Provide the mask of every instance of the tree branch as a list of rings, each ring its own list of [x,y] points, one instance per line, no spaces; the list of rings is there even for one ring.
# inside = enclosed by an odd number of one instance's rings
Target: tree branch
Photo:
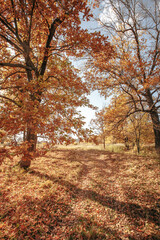
[[[16,64],[12,63],[6,63],[0,62],[0,67],[8,66],[9,67],[17,68],[17,67],[26,69],[27,70],[32,70],[32,68],[28,66],[26,66],[22,64],[18,64],[14,63]]]
[[[21,105],[19,104],[14,100],[2,95],[0,95],[0,99],[1,98],[8,100],[16,105],[16,106],[21,107]]]
[[[50,45],[53,37],[58,26],[64,21],[65,17],[64,15],[64,18],[61,20],[60,18],[56,18],[51,25],[50,30],[49,28],[49,33],[48,38],[46,44],[44,55],[43,61],[40,69],[40,76],[43,76],[45,72],[47,64],[49,51]]]

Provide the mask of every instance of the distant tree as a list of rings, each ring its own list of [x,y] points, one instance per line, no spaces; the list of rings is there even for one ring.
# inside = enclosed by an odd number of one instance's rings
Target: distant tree
[[[139,112],[134,114],[129,117],[130,134],[133,133],[134,142],[136,146],[138,154],[139,153],[140,153],[142,143],[144,144],[153,143],[154,141],[154,133],[152,127],[152,123],[150,117],[147,113],[143,113]]]
[[[150,118],[148,114],[146,113],[137,112],[133,114],[128,117],[129,105],[126,105],[127,100],[125,96],[126,95],[121,95],[121,96],[113,98],[110,104],[107,108],[104,109],[104,116],[103,118],[105,123],[106,129],[106,134],[111,135],[112,135],[117,142],[122,142],[124,143],[127,150],[129,150],[129,144],[136,145],[137,150],[138,154],[140,151],[140,147],[142,143],[148,143],[153,141],[153,136],[154,136],[152,128],[152,123]]]
[[[105,148],[106,142],[105,137],[106,139],[105,129],[106,125],[105,127],[104,111],[103,108],[102,110],[98,112],[98,110],[95,114],[95,118],[91,120],[90,125],[94,135],[101,138],[101,140],[103,144],[104,150]],[[96,141],[96,138],[95,139]]]

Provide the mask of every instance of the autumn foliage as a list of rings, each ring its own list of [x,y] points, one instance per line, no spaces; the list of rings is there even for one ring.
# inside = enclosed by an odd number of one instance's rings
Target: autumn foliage
[[[104,144],[106,140],[111,143],[122,143],[125,145],[125,149],[128,150],[133,149],[135,145],[138,153],[140,153],[141,146],[146,144],[150,144],[154,142],[154,135],[152,127],[152,123],[150,117],[147,113],[138,112],[130,115],[130,110],[133,108],[125,103],[129,101],[129,99],[126,99],[126,95],[123,94],[120,96],[115,95],[111,100],[109,105],[96,113],[96,118],[93,120],[94,124],[92,127],[94,133],[96,126],[100,132],[97,132],[97,136],[101,137],[103,139],[104,149],[106,144]]]
[[[80,57],[84,56],[90,58],[102,49],[109,58],[112,50],[107,41],[107,38],[96,32],[92,34],[81,28],[81,21],[88,21],[92,16],[90,9],[95,6],[99,2],[70,0],[55,1],[29,0],[25,1],[7,0],[1,0],[0,19],[0,78],[0,106],[1,110],[0,117],[0,126],[2,130],[6,132],[6,136],[12,137],[18,134],[24,134],[23,143],[15,148],[17,154],[22,154],[21,166],[29,166],[34,152],[36,151],[37,137],[45,138],[53,143],[71,143],[73,134],[77,134],[80,138],[84,138],[86,134],[82,127],[84,122],[76,108],[80,106],[89,106],[86,96],[89,92],[87,85],[80,79],[77,71],[71,63],[69,56]]]
[[[126,116],[134,115],[134,113],[144,113],[149,114],[152,122],[152,127],[155,139],[155,147],[158,153],[160,150],[160,121],[159,117],[160,101],[160,96],[159,91],[160,87],[159,83],[160,65],[160,54],[159,43],[160,39],[159,32],[159,3],[155,0],[145,2],[136,0],[130,1],[114,0],[116,1],[109,0],[105,1],[104,10],[100,15],[99,21],[103,29],[109,37],[109,39],[113,46],[114,50],[112,57],[108,60],[105,53],[97,54],[94,58],[87,62],[86,69],[86,78],[90,83],[93,89],[99,90],[101,94],[107,98],[109,96],[113,94],[118,96],[125,95],[126,101],[125,103],[129,109]],[[122,113],[123,111],[123,105],[122,107]]]

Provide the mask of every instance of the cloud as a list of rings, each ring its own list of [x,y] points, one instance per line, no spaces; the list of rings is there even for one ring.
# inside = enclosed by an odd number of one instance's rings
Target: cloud
[[[110,23],[117,20],[116,16],[111,6],[110,5],[108,0],[103,2],[104,7],[103,11],[100,15],[99,17],[102,22],[105,23]]]

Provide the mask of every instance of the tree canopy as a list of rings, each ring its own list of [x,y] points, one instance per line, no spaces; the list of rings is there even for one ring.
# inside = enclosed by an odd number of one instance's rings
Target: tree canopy
[[[34,0],[0,0],[1,9],[0,10],[0,102],[1,112],[0,116],[1,120],[0,125],[1,129],[11,136],[23,132],[25,133],[24,140],[20,147],[16,147],[17,153],[21,153],[23,156],[22,166],[29,166],[34,152],[36,148],[37,136],[46,136],[53,142],[67,142],[71,141],[71,134],[85,135],[85,131],[82,129],[83,121],[82,117],[77,110],[78,106],[90,105],[85,95],[90,92],[86,84],[80,78],[77,71],[72,65],[68,56],[81,57],[90,57],[96,54],[102,48],[106,55],[110,56],[112,49],[106,38],[97,32],[91,33],[81,28],[81,23],[82,19],[87,21],[92,17],[91,8],[99,1],[56,0],[52,1]]]

